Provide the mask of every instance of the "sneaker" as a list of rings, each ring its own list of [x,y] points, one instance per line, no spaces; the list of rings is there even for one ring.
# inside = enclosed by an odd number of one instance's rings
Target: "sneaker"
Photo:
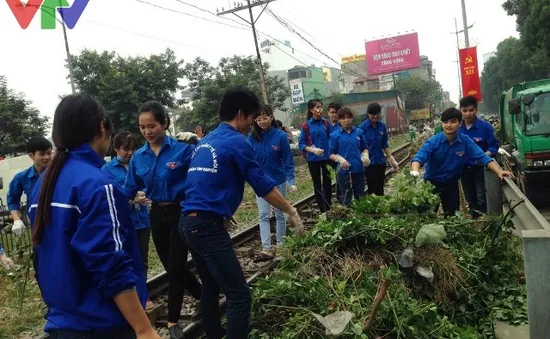
[[[262,249],[259,256],[253,261],[257,262],[261,262],[268,261],[275,259],[274,258],[273,252],[268,249]]]
[[[184,339],[184,333],[182,329],[178,324],[171,326],[169,329],[170,339]]]

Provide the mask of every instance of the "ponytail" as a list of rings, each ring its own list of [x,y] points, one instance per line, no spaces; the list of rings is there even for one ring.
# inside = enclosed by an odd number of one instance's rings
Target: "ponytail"
[[[40,244],[44,233],[44,228],[47,223],[49,223],[51,215],[51,203],[54,190],[59,174],[65,163],[67,158],[67,150],[63,148],[58,148],[50,164],[46,170],[41,186],[37,207],[36,217],[33,225],[32,240],[33,244],[36,245]]]

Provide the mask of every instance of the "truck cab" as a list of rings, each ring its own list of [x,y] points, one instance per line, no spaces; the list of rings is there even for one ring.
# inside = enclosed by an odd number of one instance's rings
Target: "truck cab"
[[[550,197],[548,193],[550,189],[550,79],[518,84],[501,96],[500,106],[503,146],[512,156],[508,164],[516,176],[518,185],[531,202],[539,207],[550,205]]]

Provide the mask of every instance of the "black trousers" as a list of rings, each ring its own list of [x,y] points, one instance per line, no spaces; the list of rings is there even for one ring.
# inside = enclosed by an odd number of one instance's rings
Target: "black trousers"
[[[148,263],[149,243],[151,231],[151,230],[148,226],[147,228],[139,229],[137,231],[138,244],[139,246],[141,257],[143,270],[144,270],[145,277],[147,278],[148,270]]]
[[[437,182],[430,180],[430,181],[435,187],[434,193],[439,194],[445,217],[454,216],[460,207],[460,200],[458,182],[443,183]],[[440,208],[437,205],[435,213]]]
[[[179,320],[183,302],[184,288],[196,299],[200,299],[201,293],[201,285],[192,273],[185,267],[188,255],[188,248],[179,235],[179,219],[181,211],[179,204],[165,205],[153,204],[150,213],[150,220],[152,236],[156,249],[158,255],[169,277],[168,306],[168,322],[176,324]]]
[[[465,166],[461,180],[466,200],[467,200],[470,212],[475,217],[479,216],[481,212],[482,214],[487,212],[485,185],[485,168],[481,166]]]
[[[332,186],[331,177],[329,169],[331,166],[331,161],[327,160],[325,161],[308,162],[308,166],[313,183],[315,197],[321,213],[323,213],[329,210],[331,206],[332,202]]]
[[[373,194],[379,196],[384,196],[384,186],[385,178],[386,164],[380,165],[371,165],[366,168],[365,175],[367,187],[367,195],[372,195]]]

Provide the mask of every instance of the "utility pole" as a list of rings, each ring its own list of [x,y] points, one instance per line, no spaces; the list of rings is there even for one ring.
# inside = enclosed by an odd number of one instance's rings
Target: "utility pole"
[[[67,57],[67,61],[69,70],[70,83],[72,92],[72,94],[75,94],[75,86],[73,72],[72,62],[69,47],[66,29],[65,22],[61,21],[63,32],[65,44],[65,48]]]
[[[469,29],[467,22],[467,15],[466,11],[465,0],[461,0],[462,12],[463,22],[464,32],[465,42],[465,46],[466,48],[470,47],[469,40],[468,28]]]
[[[255,25],[257,21],[267,7],[269,3],[276,0],[267,0],[255,1],[252,5],[250,1],[251,0],[247,0],[247,6],[239,6],[232,9],[220,12],[217,15],[219,16],[231,13],[239,18],[251,26],[253,34],[257,56],[260,79],[260,84],[265,104],[268,104],[267,92],[265,80],[265,76],[262,64],[261,56],[257,39],[257,35]],[[247,20],[235,13],[245,9],[248,9],[250,21]],[[252,8],[258,6],[263,6],[262,10],[255,20],[252,12]]]
[[[453,33],[456,37],[457,49],[457,59],[456,64],[457,62],[458,81],[459,95],[459,101],[462,96],[461,95],[462,88],[461,85],[461,79],[460,62],[459,51],[460,49],[459,34],[466,31],[474,26],[475,22],[465,29],[459,31],[456,17],[454,18],[455,26],[455,32],[451,32],[452,35]],[[467,37],[467,33],[465,33],[466,35]]]

